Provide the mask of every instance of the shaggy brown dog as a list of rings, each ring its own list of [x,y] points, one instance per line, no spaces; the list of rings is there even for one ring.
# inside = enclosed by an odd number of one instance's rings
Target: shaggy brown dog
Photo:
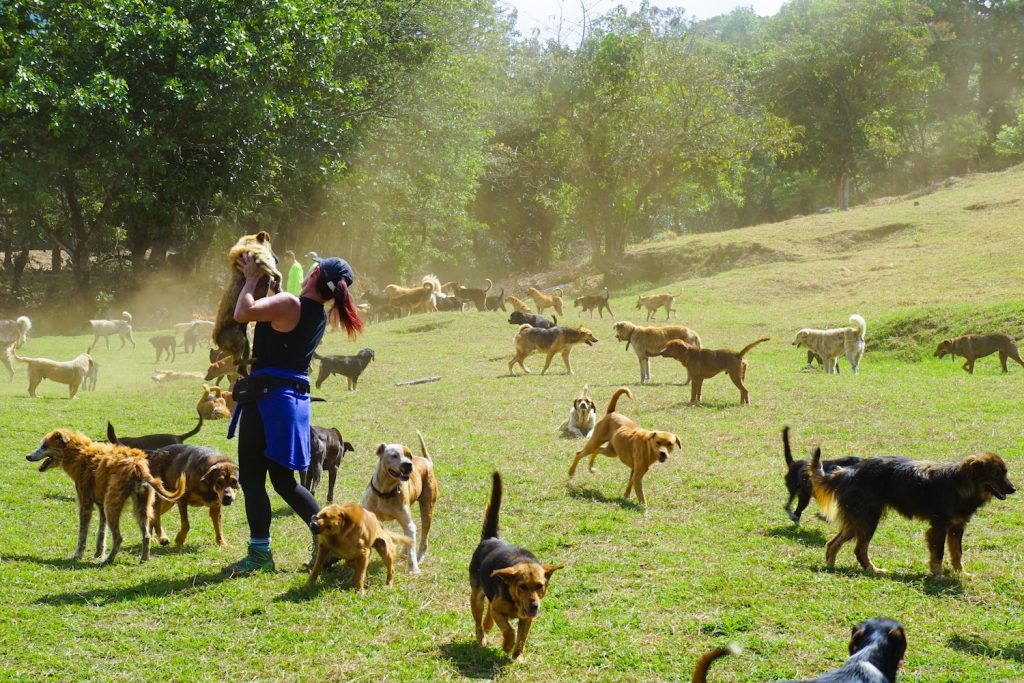
[[[487,633],[496,623],[502,633],[502,649],[514,659],[521,656],[534,619],[538,616],[541,601],[546,594],[551,575],[563,565],[542,565],[534,555],[524,548],[511,545],[498,537],[499,513],[503,493],[500,473],[492,474],[492,491],[487,503],[480,542],[474,552],[469,568],[471,591],[471,610],[474,618],[476,639],[480,646],[485,645]],[[518,620],[517,629],[512,628],[510,620]]]
[[[212,339],[220,349],[230,354],[238,365],[249,358],[249,345],[246,333],[246,324],[235,321],[234,312],[238,297],[245,283],[245,277],[236,268],[237,261],[242,254],[249,253],[253,255],[256,263],[267,276],[276,289],[280,288],[282,276],[277,267],[277,258],[272,250],[269,233],[264,230],[254,235],[243,235],[228,252],[228,271],[224,289],[219,303],[212,335]]]
[[[837,522],[840,530],[826,545],[826,564],[833,568],[838,550],[850,539],[856,539],[855,555],[863,568],[875,572],[881,571],[871,561],[868,555],[869,544],[884,513],[891,508],[908,519],[919,519],[931,523],[926,538],[930,556],[929,568],[933,577],[942,575],[943,543],[948,544],[953,571],[962,572],[962,539],[966,525],[976,511],[994,496],[1002,500],[1017,490],[1008,478],[1006,464],[998,454],[987,452],[969,455],[960,463],[941,464],[898,457],[879,457],[866,459],[856,467],[840,469],[825,475],[819,447],[813,454],[808,466],[813,492],[819,506],[828,518]]]
[[[664,307],[666,312],[666,321],[671,313],[676,310],[673,308],[674,300],[678,295],[670,294],[658,294],[654,295],[639,295],[635,308],[637,311],[643,308],[647,308],[647,322],[651,319],[658,309]]]
[[[597,454],[616,457],[631,470],[624,498],[628,500],[631,492],[635,488],[640,506],[647,508],[642,480],[649,468],[656,462],[665,462],[675,447],[681,447],[681,442],[675,434],[665,431],[653,431],[642,429],[631,419],[616,412],[617,399],[624,394],[633,400],[633,395],[627,387],[620,387],[612,396],[604,416],[597,422],[588,441],[576,454],[568,473],[569,479],[574,476],[579,461],[585,457],[590,456],[588,468],[592,473]]]
[[[60,362],[44,358],[31,358],[18,356],[16,352],[11,352],[14,360],[27,364],[28,384],[28,392],[31,397],[36,398],[36,389],[43,379],[47,379],[69,385],[69,398],[73,399],[85,379],[91,371],[94,361],[88,353],[81,354],[69,361]]]
[[[545,294],[534,287],[530,287],[527,291],[527,296],[533,299],[538,310],[538,313],[542,314],[546,308],[554,308],[558,315],[563,315],[563,309],[562,288],[555,288],[556,295],[549,295]]]
[[[510,295],[504,300],[512,306],[514,310],[526,314],[532,314],[533,312],[527,303],[514,296]]]
[[[626,342],[627,351],[631,345],[640,363],[640,385],[644,384],[651,379],[649,367],[649,358],[659,353],[670,340],[682,340],[698,348],[701,348],[701,339],[696,332],[687,327],[679,325],[656,327],[658,326],[641,327],[627,321],[619,321],[613,327],[617,340]],[[686,384],[690,381],[688,376]]]
[[[174,335],[158,335],[150,338],[149,343],[154,347],[156,356],[154,361],[158,363],[163,356],[168,360],[176,360],[176,349],[177,343]]]
[[[123,541],[119,525],[122,510],[129,497],[134,503],[134,515],[142,536],[141,562],[148,560],[150,555],[150,521],[153,515],[154,493],[164,499],[173,502],[185,495],[186,483],[184,477],[179,478],[175,492],[168,491],[161,480],[150,473],[145,452],[124,446],[92,441],[82,433],[64,429],[56,429],[47,434],[38,448],[26,457],[29,462],[43,461],[39,468],[40,472],[59,464],[75,483],[79,512],[79,533],[77,549],[72,559],[77,560],[83,556],[93,505],[99,509],[99,527],[94,558],[101,558],[104,553],[106,528],[109,524],[113,543],[103,565],[112,563]]]
[[[601,318],[603,319],[603,310],[608,309],[610,316],[613,314],[610,308],[609,301],[610,297],[608,288],[606,286],[604,295],[587,295],[574,299],[574,307],[581,308],[580,313],[589,311],[592,319],[594,309],[597,309]]]
[[[442,290],[449,293],[458,298],[472,301],[478,311],[487,311],[487,294],[491,289],[493,285],[489,278],[484,278],[487,285],[485,289],[464,287],[457,281],[446,283],[442,286]]]
[[[942,359],[945,355],[962,356],[967,359],[961,368],[973,375],[975,359],[998,352],[1003,374],[1008,372],[1007,359],[1011,358],[1023,366],[1024,362],[1021,358],[1018,348],[1015,342],[1024,338],[1024,336],[1014,338],[1004,334],[996,333],[983,335],[971,334],[949,339],[944,339],[939,343],[934,355]]]
[[[572,376],[573,372],[568,358],[573,347],[582,343],[592,345],[598,341],[589,330],[583,327],[571,328],[557,326],[546,329],[533,327],[528,324],[522,324],[514,337],[515,354],[508,364],[510,375],[515,375],[513,367],[517,362],[528,375],[530,371],[524,364],[525,358],[536,351],[546,352],[546,359],[541,375],[545,374],[554,356],[560,352],[568,374]]]
[[[738,352],[723,349],[715,350],[698,348],[678,340],[668,342],[662,351],[657,354],[663,357],[675,358],[686,367],[692,384],[690,405],[700,404],[702,385],[704,380],[726,371],[730,378],[740,391],[740,404],[749,404],[749,393],[743,382],[748,364],[744,356],[758,344],[768,341],[771,337],[764,337],[748,345]]]
[[[186,486],[185,495],[177,501],[180,519],[180,527],[174,542],[179,547],[184,544],[190,529],[188,514],[188,506],[203,506],[208,508],[218,545],[227,546],[222,530],[222,506],[231,505],[239,491],[238,466],[226,455],[214,449],[184,444],[175,444],[156,450],[149,455],[149,468],[153,475],[164,481],[185,478]],[[161,515],[172,507],[173,501],[160,500],[156,503],[152,525],[160,544],[167,545],[169,541],[161,526]]]
[[[372,549],[378,552],[386,568],[386,587],[393,587],[396,545],[411,546],[413,542],[411,538],[385,530],[376,515],[357,504],[329,504],[312,517],[309,526],[316,538],[318,551],[307,582],[308,587],[314,585],[321,570],[326,566],[331,555],[344,560],[353,571],[353,583],[357,593],[364,593],[365,579]]]

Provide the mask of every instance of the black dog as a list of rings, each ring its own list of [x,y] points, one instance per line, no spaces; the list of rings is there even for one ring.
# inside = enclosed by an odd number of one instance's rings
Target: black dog
[[[574,299],[574,307],[580,307],[580,314],[589,311],[592,319],[594,308],[598,310],[599,316],[603,319],[603,309],[607,309],[611,317],[613,314],[610,308],[609,301],[610,297],[608,288],[606,286],[604,296],[598,295],[587,295]]]
[[[812,370],[815,362],[821,367],[824,368],[824,360],[818,354],[813,351],[808,349],[807,354],[807,368]],[[840,371],[839,365],[837,361],[835,368],[837,375]]]
[[[338,355],[322,356],[314,353],[314,357],[320,361],[320,367],[318,377],[315,384],[316,388],[320,388],[323,382],[332,374],[342,374],[348,379],[348,391],[355,391],[359,377],[368,365],[375,357],[372,349],[364,348],[353,356]]]
[[[850,655],[846,663],[841,667],[816,678],[806,680],[802,683],[894,683],[902,665],[907,646],[906,634],[901,624],[897,621],[885,618],[872,618],[853,626],[848,648]],[[692,678],[692,683],[707,683],[706,673],[712,661],[734,652],[729,648],[720,648],[707,652],[698,663]]]
[[[149,452],[171,445],[181,444],[186,440],[199,432],[203,424],[203,418],[200,414],[198,423],[193,430],[180,435],[168,434],[155,434],[136,437],[118,437],[112,425],[108,420],[107,429],[107,440],[111,443],[119,444]]]
[[[154,336],[149,339],[150,344],[154,347],[156,354],[156,362],[160,361],[162,356],[171,361],[176,360],[176,349],[177,343],[174,335],[159,335]]]
[[[789,496],[785,509],[789,517],[795,524],[799,525],[802,513],[809,503],[812,493],[811,485],[807,469],[807,459],[796,460],[792,457],[788,435],[790,427],[786,426],[782,432],[782,438],[787,469],[785,481]],[[851,456],[842,458],[825,460],[821,462],[825,472],[829,474],[842,467],[853,467],[862,462],[862,458]],[[790,510],[794,498],[798,498],[798,504],[794,511]]]
[[[436,296],[435,303],[438,311],[443,312],[460,312],[464,310],[464,305],[467,301],[455,295],[451,295],[447,296]]]
[[[535,328],[548,329],[557,326],[557,317],[552,315],[553,322],[542,316],[534,314],[528,314],[518,311],[514,311],[509,315],[508,323],[517,325],[528,324]]]
[[[315,426],[311,426],[310,443],[311,459],[309,468],[301,474],[301,483],[314,497],[324,469],[328,470],[329,484],[327,503],[333,503],[335,486],[338,470],[346,452],[354,452],[354,448],[350,442],[344,441],[338,429]]]
[[[494,311],[496,310],[507,311],[505,304],[504,288],[502,287],[499,295],[490,295],[485,298],[485,307],[487,311]]]

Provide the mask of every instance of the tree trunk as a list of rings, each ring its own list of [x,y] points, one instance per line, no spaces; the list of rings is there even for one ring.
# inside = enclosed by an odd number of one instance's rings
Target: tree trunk
[[[12,285],[11,289],[12,293],[16,293],[20,291],[22,278],[30,258],[30,250],[26,247],[19,252],[13,259],[13,270]]]
[[[55,244],[51,249],[51,271],[54,273],[60,273],[62,269],[62,260],[63,260],[61,247]]]
[[[139,274],[144,268],[146,254],[152,244],[152,233],[150,229],[149,222],[138,215],[138,209],[133,208],[129,216],[126,227],[128,243],[133,273]]]
[[[850,176],[849,172],[844,170],[840,172],[834,181],[834,195],[836,205],[843,211],[848,210],[849,204],[849,194]]]

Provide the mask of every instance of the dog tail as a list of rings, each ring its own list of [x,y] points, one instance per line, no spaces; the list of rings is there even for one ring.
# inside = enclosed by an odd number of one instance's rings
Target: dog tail
[[[501,476],[499,472],[495,471],[492,475],[492,491],[485,508],[485,515],[482,530],[481,540],[498,537],[498,525],[499,511],[502,500],[503,489]]]
[[[555,288],[555,292],[558,294],[556,295],[560,297],[563,295],[563,291],[562,288]]]
[[[427,449],[422,433],[418,430],[416,430],[417,435],[419,440],[423,457],[427,459],[433,461]]]
[[[634,397],[629,388],[625,387],[621,387],[613,393],[607,408],[606,414],[614,412],[616,410],[617,402],[620,396],[624,394],[628,396],[631,400],[635,400]]]
[[[740,648],[733,644],[728,645],[730,646],[712,649],[704,654],[698,661],[691,679],[691,683],[707,683],[707,673],[712,663],[718,659],[730,655],[736,655],[740,653]]]
[[[178,440],[182,442],[198,433],[202,427],[203,423],[203,417],[201,413],[199,413],[199,417],[197,425],[190,431],[177,436]]]
[[[383,531],[390,539],[392,543],[407,547],[411,547],[413,543],[412,538],[402,534],[397,533],[387,529],[383,529]]]
[[[816,446],[807,466],[807,470],[813,494],[823,516],[830,521],[834,521],[838,515],[838,503],[835,489],[830,480],[825,474],[821,461],[821,448]]]
[[[16,323],[18,327],[18,337],[15,344],[15,347],[19,347],[26,341],[28,333],[32,326],[30,318],[27,316],[22,315],[17,318]]]
[[[113,426],[109,420],[108,420],[106,433],[107,437],[107,441],[112,444],[116,444],[119,443]]]
[[[852,327],[858,331],[858,335],[862,340],[865,336],[866,332],[866,322],[863,317],[857,314],[850,315],[849,321]]]
[[[127,325],[132,325],[133,323],[133,316],[127,311],[122,311],[122,318],[129,324]]]
[[[789,427],[784,425],[782,432],[782,438],[784,449],[784,457],[788,468],[791,467],[794,462],[791,451],[789,439]]]
[[[738,355],[742,358],[752,349],[759,344],[770,340],[770,337],[763,337],[749,344],[740,351]]]
[[[491,279],[487,278],[485,278],[485,282],[487,283],[487,287],[484,290],[484,294],[486,298],[487,291],[488,292],[492,289],[493,285]]]
[[[172,502],[179,500],[186,493],[186,477],[184,473],[179,476],[177,486],[174,492],[167,490],[161,480],[153,476],[147,472],[148,479],[145,481],[155,492],[157,495],[165,500]]]
[[[1023,339],[1024,339],[1024,335],[1022,335],[1020,336],[1014,337],[1014,341],[1019,341]]]
[[[553,314],[552,313],[552,317],[553,323],[556,327],[558,324],[557,316]]]

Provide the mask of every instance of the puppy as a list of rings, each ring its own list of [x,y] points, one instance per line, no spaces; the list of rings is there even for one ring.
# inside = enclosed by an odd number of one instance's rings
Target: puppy
[[[560,352],[568,374],[572,376],[573,372],[568,358],[573,347],[582,343],[590,346],[598,341],[591,331],[583,327],[571,328],[557,326],[545,329],[522,324],[514,337],[515,354],[508,364],[510,375],[515,376],[513,367],[517,362],[528,375],[531,371],[524,365],[524,359],[536,351],[546,352],[546,359],[541,375],[545,374],[554,356]]]
[[[807,459],[794,460],[791,453],[789,438],[789,427],[785,426],[782,431],[782,438],[784,449],[784,456],[787,466],[785,482],[789,495],[788,501],[784,507],[789,517],[795,524],[799,526],[802,513],[809,503],[812,496],[811,485],[807,469]],[[822,466],[827,475],[842,467],[854,467],[861,462],[862,458],[850,456],[836,459],[822,460]],[[795,510],[791,512],[791,507],[794,499],[799,499]]]
[[[201,418],[209,420],[228,419],[231,417],[231,411],[228,407],[226,401],[220,388],[216,386],[209,386],[204,384],[202,393],[196,404],[196,408]]]
[[[376,359],[373,349],[364,348],[355,355],[338,355],[320,356],[314,352],[314,358],[320,361],[319,371],[315,386],[319,389],[325,380],[332,374],[339,374],[347,377],[348,391],[355,391],[360,376],[365,370],[369,363]]]
[[[176,501],[185,494],[186,484],[184,477],[179,478],[176,491],[168,491],[161,480],[150,473],[145,453],[122,445],[93,442],[83,434],[65,429],[57,429],[48,433],[38,448],[25,458],[31,462],[43,461],[38,470],[44,472],[54,465],[60,465],[75,483],[79,512],[79,529],[78,544],[72,559],[77,561],[83,556],[93,505],[99,509],[99,528],[97,534],[95,559],[103,558],[105,547],[105,529],[109,526],[112,539],[110,552],[103,561],[104,566],[112,563],[123,541],[119,525],[122,509],[129,498],[133,501],[135,518],[142,536],[141,562],[148,561],[150,554],[150,520],[153,515],[154,493],[165,500]]]
[[[907,644],[905,631],[899,622],[884,618],[872,618],[853,626],[848,648],[850,656],[845,665],[821,676],[807,680],[802,683],[895,683],[898,671],[902,667]],[[707,683],[706,675],[711,663],[717,659],[736,652],[734,648],[717,648],[706,653],[699,661],[691,679],[692,683]]]
[[[656,327],[658,326],[641,327],[627,321],[616,322],[613,327],[617,340],[626,342],[626,351],[632,346],[640,364],[640,385],[644,384],[651,379],[649,367],[649,358],[658,354],[670,340],[677,339],[684,341],[698,348],[701,348],[701,339],[696,332],[687,327],[679,325]],[[688,376],[686,384],[691,381]]]
[[[392,533],[384,528],[374,513],[354,504],[330,504],[313,516],[309,526],[317,541],[317,554],[306,585],[313,587],[320,572],[328,563],[331,556],[345,560],[353,572],[353,582],[357,593],[363,593],[371,549],[376,550],[384,563],[387,573],[385,586],[393,587],[395,550],[395,545],[412,546],[413,540],[407,536]]]
[[[36,398],[36,389],[44,378],[68,385],[69,389],[69,398],[73,399],[85,379],[89,374],[94,363],[92,357],[87,353],[80,354],[70,361],[59,362],[50,359],[22,357],[12,350],[11,355],[16,361],[27,364],[28,384],[28,392],[31,397]]]
[[[589,311],[592,319],[594,308],[599,312],[599,316],[603,319],[603,310],[607,309],[611,317],[613,314],[610,308],[609,301],[610,297],[608,288],[606,286],[604,296],[598,295],[587,295],[574,299],[574,308],[580,308],[580,314]]]
[[[596,458],[599,454],[617,458],[631,470],[624,498],[628,500],[634,487],[641,507],[647,507],[642,480],[649,468],[656,462],[665,462],[675,447],[681,447],[681,442],[675,434],[664,431],[652,431],[640,428],[633,420],[616,412],[617,399],[624,394],[632,400],[633,396],[628,388],[620,387],[612,396],[605,414],[597,423],[588,441],[576,454],[568,474],[571,480],[581,459],[590,456],[588,468],[593,473]]]
[[[595,405],[588,395],[588,386],[584,386],[582,393],[573,402],[573,406],[567,418],[561,425],[559,429],[563,435],[574,438],[585,438],[590,437],[596,423],[596,414]]]
[[[536,328],[549,329],[558,325],[557,316],[552,315],[552,321],[542,316],[530,313],[526,313],[516,310],[511,313],[508,319],[508,323],[518,325],[526,324]]]
[[[771,337],[764,337],[748,345],[738,352],[723,349],[715,350],[698,348],[679,340],[669,341],[658,355],[676,359],[685,366],[692,382],[690,406],[700,404],[702,385],[704,380],[725,371],[740,391],[740,405],[749,404],[749,393],[743,382],[748,364],[744,357],[749,351],[759,344],[768,341]]]
[[[166,356],[166,359],[173,361],[176,360],[176,349],[177,343],[174,335],[159,335],[154,336],[149,339],[150,344],[154,347],[156,355],[155,362],[159,363],[162,356]]]
[[[527,296],[533,299],[538,310],[538,313],[543,313],[546,308],[553,308],[558,315],[563,315],[563,309],[562,288],[555,288],[556,295],[549,295],[545,294],[534,287],[530,287],[527,291]]]
[[[122,311],[122,320],[88,320],[89,331],[95,336],[87,351],[89,354],[102,336],[105,342],[106,349],[109,350],[109,337],[114,334],[118,335],[122,343],[120,348],[123,349],[127,341],[131,344],[133,351],[136,347],[132,327],[133,317],[128,311]]]
[[[164,481],[172,481],[184,477],[186,484],[185,495],[177,501],[180,519],[180,527],[175,539],[176,546],[183,546],[190,529],[188,514],[188,506],[203,506],[208,508],[217,543],[222,546],[227,546],[222,529],[222,507],[231,505],[240,491],[237,465],[226,455],[214,449],[178,443],[154,451],[148,455],[149,468],[153,475]],[[173,506],[173,501],[161,500],[156,503],[152,524],[160,545],[167,545],[169,541],[161,526],[161,516]]]
[[[261,231],[255,235],[243,235],[230,249],[227,258],[228,270],[224,288],[219,303],[213,329],[211,333],[214,343],[222,350],[231,355],[237,365],[249,358],[249,345],[246,333],[246,324],[235,321],[234,312],[238,297],[245,283],[245,277],[236,268],[238,259],[245,253],[250,253],[261,270],[267,275],[268,285],[279,289],[283,278],[277,267],[278,260],[272,249],[269,232]]]
[[[491,311],[500,310],[504,312],[507,311],[505,304],[505,289],[502,287],[498,295],[490,295],[485,298],[485,307],[487,311]]]
[[[149,452],[168,446],[182,443],[199,432],[203,424],[203,416],[200,414],[198,423],[191,431],[178,435],[162,433],[133,437],[118,437],[112,424],[108,421],[107,426],[107,438],[108,442],[125,446]]]
[[[881,571],[871,561],[868,554],[869,544],[883,515],[889,508],[910,519],[919,519],[931,523],[925,538],[930,555],[929,569],[934,578],[942,575],[944,542],[948,545],[953,571],[962,572],[962,541],[965,527],[974,513],[994,496],[1002,501],[1016,490],[1008,478],[1006,464],[998,454],[987,452],[970,455],[959,463],[940,464],[899,457],[879,457],[866,459],[856,467],[840,469],[826,475],[818,448],[807,466],[814,496],[828,519],[837,522],[840,530],[826,545],[826,560],[828,567],[833,567],[839,550],[849,539],[856,539],[855,555],[863,568],[873,572]]]
[[[845,355],[851,366],[855,376],[865,348],[866,321],[861,316],[854,314],[850,316],[850,326],[845,328],[836,328],[823,330],[808,328],[799,330],[793,342],[794,346],[805,347],[823,359],[826,372],[830,374],[837,372],[838,358]]]
[[[534,555],[524,548],[507,543],[498,537],[499,513],[503,493],[500,473],[492,474],[492,491],[486,507],[481,539],[472,556],[469,568],[471,591],[471,608],[475,624],[476,639],[480,646],[485,645],[487,633],[496,623],[502,633],[502,649],[514,659],[521,656],[534,619],[538,616],[541,602],[546,593],[552,574],[564,565],[542,565]],[[515,631],[510,624],[510,620],[519,620]]]
[[[639,295],[634,309],[639,310],[646,307],[647,313],[646,321],[650,321],[659,308],[664,308],[666,312],[666,321],[671,313],[676,310],[673,308],[674,300],[678,295],[670,294],[658,294],[654,295]]]
[[[329,484],[327,502],[333,504],[336,479],[340,465],[346,452],[354,452],[354,448],[350,442],[344,441],[341,434],[337,428],[329,428],[317,426],[311,426],[310,442],[311,460],[310,466],[300,477],[302,484],[314,497],[324,470],[328,470]]]
[[[934,355],[941,358],[948,354],[952,357],[963,356],[966,360],[962,367],[968,373],[973,374],[975,360],[989,355],[998,352],[1003,374],[1008,372],[1007,359],[1011,358],[1023,366],[1024,362],[1021,358],[1016,342],[1024,338],[1024,336],[1014,337],[1004,334],[970,334],[943,340],[939,343]]]
[[[361,500],[362,507],[373,512],[382,520],[397,520],[411,541],[408,557],[410,573],[419,573],[419,562],[423,561],[428,547],[428,538],[439,489],[432,462],[421,433],[417,431],[423,457],[414,457],[409,448],[401,444],[380,444],[376,452],[378,463]],[[419,535],[412,517],[411,506],[415,501],[419,503],[421,528]],[[416,551],[417,537],[419,545]]]
[[[532,314],[533,312],[529,305],[517,297],[510,295],[504,300],[512,306],[514,310],[526,314]]]

